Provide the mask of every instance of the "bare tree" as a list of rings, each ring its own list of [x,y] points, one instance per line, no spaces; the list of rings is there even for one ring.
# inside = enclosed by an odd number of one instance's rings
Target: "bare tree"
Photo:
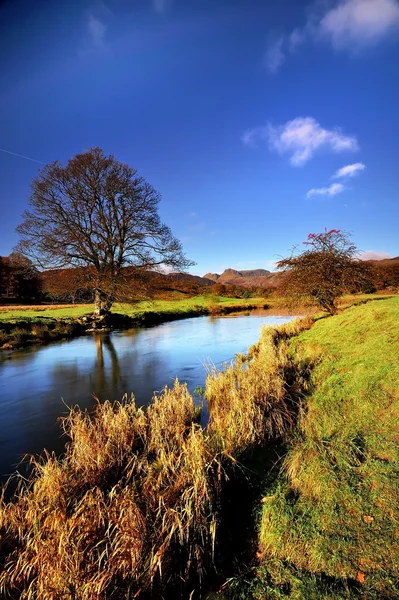
[[[319,234],[313,233],[308,235],[308,239],[304,243],[308,248],[303,252],[297,255],[295,247],[291,257],[280,260],[276,267],[286,272],[281,290],[289,297],[296,298],[310,297],[321,307],[331,314],[336,314],[336,301],[343,293],[358,291],[365,285],[369,278],[368,266],[356,258],[358,248],[349,241],[349,234],[339,230],[333,229]]]
[[[95,313],[100,314],[109,310],[125,283],[124,267],[131,265],[136,273],[165,266],[181,270],[193,264],[183,253],[181,244],[172,234],[170,229],[161,222],[157,211],[160,195],[133,169],[115,159],[113,155],[106,156],[100,148],[93,148],[86,152],[75,156],[64,166],[58,161],[44,167],[33,181],[30,202],[30,210],[25,211],[22,223],[16,228],[21,237],[17,250],[45,269],[52,269],[70,267],[84,267],[95,297]]]

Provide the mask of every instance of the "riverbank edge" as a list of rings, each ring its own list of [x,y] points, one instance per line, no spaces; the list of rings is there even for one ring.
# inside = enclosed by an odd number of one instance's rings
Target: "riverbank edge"
[[[119,313],[111,313],[107,315],[97,316],[93,314],[89,314],[74,318],[39,317],[30,317],[0,322],[0,351],[11,351],[35,345],[44,345],[54,341],[58,341],[70,339],[89,333],[106,333],[116,329],[123,330],[138,327],[149,327],[172,321],[203,316],[221,316],[238,312],[248,312],[259,309],[266,310],[272,308],[268,303],[260,304],[247,303],[242,305],[222,305],[198,306],[188,310],[164,311],[146,311],[133,317]]]

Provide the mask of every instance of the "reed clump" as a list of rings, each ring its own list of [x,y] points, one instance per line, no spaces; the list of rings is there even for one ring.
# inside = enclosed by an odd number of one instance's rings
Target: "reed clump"
[[[32,473],[28,482],[22,482],[12,502],[0,501],[0,596],[7,598],[54,600],[62,599],[101,600],[142,597],[149,593],[159,597],[167,590],[183,590],[187,596],[214,567],[220,519],[220,497],[225,478],[233,473],[236,460],[245,449],[281,435],[292,426],[306,384],[309,362],[295,358],[290,352],[286,339],[311,325],[310,321],[276,330],[266,329],[247,357],[238,357],[235,365],[220,373],[212,372],[207,379],[205,394],[209,401],[210,423],[204,431],[199,424],[200,412],[186,386],[176,380],[173,387],[156,394],[146,411],[137,407],[133,398],[114,403],[98,403],[93,415],[74,407],[61,423],[68,440],[63,458],[47,454],[39,459],[32,458]]]
[[[127,590],[144,591],[154,586],[160,590],[180,578],[188,578],[194,573],[202,575],[211,557],[215,536],[216,511],[213,457],[206,446],[206,438],[197,422],[198,411],[186,387],[176,381],[173,389],[164,388],[146,412],[136,407],[132,399],[117,403],[98,404],[92,416],[75,407],[63,422],[63,427],[70,440],[63,460],[46,454],[41,460],[32,459],[33,473],[30,480],[10,503],[0,502],[0,554],[1,558],[0,593],[7,597],[52,599],[65,598],[93,599],[126,597]]]
[[[230,365],[223,371],[212,370],[207,377],[205,395],[208,402],[210,418],[209,431],[219,451],[230,456],[238,456],[248,448],[274,438],[282,437],[292,427],[297,415],[301,399],[307,391],[310,370],[315,361],[315,357],[293,354],[287,339],[312,326],[313,321],[309,318],[295,321],[277,329],[269,327],[263,328],[259,342],[251,348],[248,356],[237,355],[235,363]]]

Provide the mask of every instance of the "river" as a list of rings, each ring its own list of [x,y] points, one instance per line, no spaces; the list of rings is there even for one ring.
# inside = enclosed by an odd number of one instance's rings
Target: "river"
[[[83,408],[92,408],[98,400],[120,400],[125,393],[134,395],[138,405],[147,405],[155,391],[160,391],[166,385],[171,386],[176,377],[185,382],[191,392],[205,383],[206,367],[212,365],[219,367],[233,360],[236,353],[245,352],[258,339],[262,325],[274,325],[289,321],[293,317],[272,315],[268,311],[254,312],[246,316],[200,317],[166,323],[152,327],[85,335],[71,340],[0,354],[0,476],[3,481],[15,468],[25,454],[39,454],[46,448],[50,451],[62,452],[65,443],[57,418],[68,413],[68,407],[78,405]]]

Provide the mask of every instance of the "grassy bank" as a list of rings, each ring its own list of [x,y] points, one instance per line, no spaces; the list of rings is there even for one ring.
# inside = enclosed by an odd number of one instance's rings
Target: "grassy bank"
[[[161,300],[140,302],[136,304],[114,304],[110,318],[103,322],[92,321],[89,316],[93,310],[93,305],[60,305],[56,306],[46,305],[25,307],[21,306],[16,307],[10,306],[0,307],[0,349],[10,350],[32,344],[47,343],[53,340],[70,338],[83,333],[93,327],[114,327],[123,328],[150,325],[168,321],[204,315],[222,315],[237,311],[245,311],[265,306],[264,298],[244,299],[234,299],[216,296],[200,296],[183,300],[165,301]]]
[[[307,400],[297,426],[289,439],[289,447],[280,470],[276,472],[274,479],[264,490],[259,520],[259,541],[258,556],[261,565],[250,586],[236,581],[237,595],[231,591],[231,597],[273,599],[292,598],[297,600],[355,598],[380,600],[399,597],[398,565],[399,561],[399,420],[399,297],[350,308],[340,315],[318,321],[312,329],[301,334],[291,342],[292,352],[308,353],[319,352],[322,358],[310,377],[313,391]]]

